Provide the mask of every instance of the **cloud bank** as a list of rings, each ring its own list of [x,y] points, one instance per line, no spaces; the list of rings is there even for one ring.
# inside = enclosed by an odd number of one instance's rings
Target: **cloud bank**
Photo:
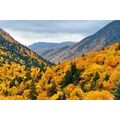
[[[85,37],[94,33],[103,27],[111,21],[105,20],[106,21],[100,20],[64,20],[60,21],[62,20],[6,20],[2,21],[1,19],[0,23],[0,27],[2,28],[11,34],[16,40],[25,45],[29,45],[36,42],[55,42],[72,41],[77,42],[81,40]]]

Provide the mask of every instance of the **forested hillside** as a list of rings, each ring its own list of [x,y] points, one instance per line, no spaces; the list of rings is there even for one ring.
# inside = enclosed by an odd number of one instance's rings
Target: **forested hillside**
[[[52,64],[51,63],[41,57],[27,48],[28,47],[24,46],[13,39],[9,34],[4,31],[5,30],[0,29],[0,43],[1,59],[5,59],[6,61],[3,60],[3,62],[9,62],[9,63],[13,62],[13,61],[22,65],[25,65],[27,67],[33,66],[40,67],[48,65]]]
[[[120,43],[116,43],[103,49],[99,51],[94,52],[94,51],[83,55],[82,57],[78,57],[72,61],[70,60],[65,61],[57,65],[53,65],[48,62],[42,58],[25,47],[24,47],[11,39],[7,41],[6,35],[1,34],[0,39],[0,99],[5,99],[26,100],[30,99],[35,100],[97,100],[97,99],[101,100],[105,100],[120,99]]]

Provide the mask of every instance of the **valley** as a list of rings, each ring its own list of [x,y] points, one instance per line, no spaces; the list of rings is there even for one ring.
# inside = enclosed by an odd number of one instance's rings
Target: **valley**
[[[0,100],[119,100],[120,98],[120,21],[113,21],[99,31],[93,35],[88,37],[77,43],[72,42],[58,43],[60,44],[52,43],[37,43],[30,47],[29,48],[16,41],[10,34],[6,32],[2,29],[0,29]]]

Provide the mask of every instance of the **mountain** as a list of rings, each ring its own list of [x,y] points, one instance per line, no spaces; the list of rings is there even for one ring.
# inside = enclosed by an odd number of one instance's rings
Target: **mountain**
[[[33,52],[25,46],[23,46],[23,45],[19,43],[7,33],[4,30],[0,29],[0,54],[1,52],[0,60],[1,60],[0,64],[2,64],[6,62],[10,63],[13,62],[17,63],[18,64],[25,65],[27,67],[35,66],[36,67],[43,67],[48,65],[51,64],[51,63],[44,59],[40,56]]]
[[[0,29],[0,100],[116,100],[120,100],[120,42],[110,45],[96,49],[94,49],[98,51],[93,51],[89,52],[84,55],[75,58],[75,59],[63,61],[56,65],[52,65],[52,64],[41,57],[16,41],[7,33],[4,30]],[[115,23],[117,24],[116,27],[118,27],[119,21],[114,21],[114,27],[112,27],[114,35],[111,31],[107,31],[113,36],[115,35],[115,38],[118,39],[116,36],[118,36],[117,30],[115,28]],[[110,37],[108,33],[109,39],[106,34],[101,31],[99,34],[105,34],[106,40],[110,42],[118,41],[113,39],[114,37]],[[91,41],[88,43],[91,45]],[[96,37],[98,38],[102,36]],[[93,43],[94,45],[94,40]]]
[[[67,46],[57,48],[55,47],[56,48],[47,49],[39,51],[36,51],[37,53],[41,55],[41,56],[45,58],[49,61],[53,62],[53,64],[56,60],[55,59],[60,56],[57,56],[71,46],[69,45]]]
[[[42,76],[42,74],[46,71],[47,67],[50,67],[54,65],[48,61],[44,59],[40,56],[29,49],[25,46],[21,44],[15,40],[6,32],[2,29],[0,29],[0,99],[22,99],[35,99],[35,94],[36,94],[34,90],[35,88],[34,89],[35,84],[39,81]]]
[[[116,43],[97,51],[93,51],[86,54],[80,57],[76,57],[75,59],[71,60],[67,60],[56,65],[53,65],[49,62],[45,60],[41,57],[16,41],[7,33],[0,28],[0,100],[109,100],[120,99],[120,61],[120,43]]]
[[[90,51],[98,50],[105,47],[106,46],[116,42],[119,42],[120,40],[120,20],[115,20],[117,21],[114,21],[110,23],[104,27],[94,34],[83,39],[83,40],[76,44],[71,46],[63,51],[57,54],[55,58],[54,57],[54,62],[57,62],[69,59],[73,59],[78,56],[82,55]]]
[[[55,60],[54,60],[58,55],[60,53],[64,51],[71,46],[75,44],[74,42],[68,41],[68,42],[54,43],[41,42],[35,43],[31,45],[30,45],[27,47],[43,57],[44,58],[48,60],[48,61],[55,62]]]
[[[67,42],[56,43],[44,42],[40,42],[34,43],[28,46],[28,48],[30,48],[32,50],[39,51],[39,49],[46,49],[47,48],[48,49],[62,47],[67,46],[73,44],[73,42],[69,41]]]

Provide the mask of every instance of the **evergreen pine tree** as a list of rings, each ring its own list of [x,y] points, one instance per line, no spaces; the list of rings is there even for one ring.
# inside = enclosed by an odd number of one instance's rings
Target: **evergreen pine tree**
[[[75,63],[72,63],[71,65],[71,69],[67,71],[65,76],[64,77],[63,81],[62,82],[62,87],[64,87],[71,83],[76,84],[80,81],[79,80],[80,72],[78,68],[77,68]]]
[[[116,84],[116,87],[114,91],[113,89],[113,93],[117,100],[120,100],[120,82],[119,80]]]
[[[37,98],[37,94],[35,84],[36,83],[32,80],[31,86],[29,94],[29,98],[33,100],[36,100]]]

